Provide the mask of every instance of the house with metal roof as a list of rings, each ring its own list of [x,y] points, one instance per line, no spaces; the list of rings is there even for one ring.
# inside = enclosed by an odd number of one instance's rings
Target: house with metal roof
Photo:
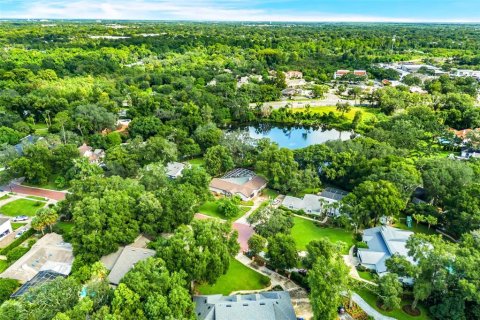
[[[270,292],[262,292],[257,294],[225,296],[221,295],[215,295],[197,296],[193,297],[197,319],[202,320],[242,320],[246,319],[251,320],[295,320],[296,316],[292,305],[289,293],[285,291],[274,291]]]
[[[413,232],[400,229],[388,226],[381,226],[364,230],[363,236],[363,240],[368,246],[368,248],[358,248],[358,257],[361,265],[369,269],[374,270],[379,274],[387,272],[385,261],[394,255],[399,255],[404,257],[412,263],[414,263],[413,259],[408,256],[408,251],[406,247],[406,243],[410,236],[413,235]]]

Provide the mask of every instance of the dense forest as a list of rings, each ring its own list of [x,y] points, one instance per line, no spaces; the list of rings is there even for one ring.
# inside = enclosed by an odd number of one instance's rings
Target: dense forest
[[[377,224],[385,214],[394,218],[407,215],[446,234],[414,237],[408,248],[419,264],[410,269],[400,257],[388,267],[392,274],[417,280],[409,292],[428,309],[431,319],[480,319],[480,183],[480,161],[454,159],[462,148],[480,148],[480,134],[472,129],[465,144],[452,131],[480,128],[479,83],[474,77],[453,78],[446,75],[420,82],[412,77],[407,81],[421,85],[423,93],[411,92],[406,85],[382,87],[371,93],[351,91],[348,95],[361,100],[353,117],[347,117],[353,106],[337,104],[335,112],[319,113],[309,106],[300,111],[287,107],[267,109],[261,103],[280,100],[286,86],[285,71],[298,70],[319,91],[336,88],[343,94],[350,86],[332,80],[336,69],[368,70],[368,81],[395,80],[395,76],[377,67],[378,63],[410,61],[435,65],[446,72],[456,69],[480,70],[480,31],[478,25],[217,23],[115,22],[41,22],[9,21],[0,24],[0,185],[7,185],[12,179],[23,178],[30,185],[70,190],[67,199],[52,208],[62,221],[73,222],[73,230],[65,237],[73,246],[75,258],[71,277],[58,279],[15,301],[2,296],[0,319],[195,319],[191,297],[195,284],[213,283],[229,269],[229,260],[238,253],[237,235],[228,223],[194,220],[198,208],[212,197],[208,188],[210,180],[236,167],[251,168],[268,180],[269,188],[283,194],[300,194],[330,185],[351,193],[341,201],[343,215],[330,223],[355,233]],[[254,141],[233,127],[253,123],[267,127],[272,124],[350,130],[356,137],[348,141],[332,141],[292,151],[267,140]],[[104,268],[98,259],[133,241],[140,233],[149,237],[156,256],[134,266],[115,291],[109,288]],[[312,270],[307,282],[311,292],[321,297],[322,259],[327,259],[333,269],[343,270],[331,244],[312,243],[304,267]],[[256,233],[268,238],[270,260],[277,261],[274,250],[288,242],[291,216],[283,211],[273,218],[264,217]],[[201,159],[205,164],[185,170],[181,178],[173,180],[165,177],[165,167],[169,162]],[[77,150],[83,143],[106,152],[101,165],[91,163]],[[315,319],[326,319],[332,314],[323,310],[312,297]],[[239,86],[238,79],[255,75],[262,77]],[[46,307],[44,297],[54,296],[58,303]],[[89,293],[83,300],[77,296],[82,287]],[[422,254],[426,242],[431,245],[431,254]],[[119,128],[125,119],[131,120],[126,130]],[[289,269],[296,264],[278,264],[280,269]],[[234,199],[224,207],[237,205]]]

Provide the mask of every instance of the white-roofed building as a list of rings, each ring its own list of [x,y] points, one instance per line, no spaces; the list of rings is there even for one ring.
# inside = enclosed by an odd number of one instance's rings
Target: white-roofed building
[[[166,169],[166,174],[169,178],[173,179],[177,178],[181,176],[184,169],[189,167],[184,163],[175,162],[171,162],[167,164]]]
[[[358,257],[362,266],[375,271],[379,274],[387,272],[385,261],[394,255],[404,256],[409,261],[413,263],[414,262],[412,258],[408,256],[408,251],[406,247],[406,243],[410,236],[413,235],[413,232],[399,229],[388,226],[381,226],[364,230],[363,237],[363,241],[368,245],[368,249],[364,248],[358,248]]]
[[[347,195],[348,193],[342,190],[331,188],[326,188],[326,189],[319,194],[320,195],[306,194],[304,195],[303,199],[301,198],[290,196],[286,196],[282,202],[282,206],[291,210],[299,211],[302,210],[307,214],[318,215],[326,214],[330,216],[336,216],[340,215],[339,205],[334,205],[337,203]]]

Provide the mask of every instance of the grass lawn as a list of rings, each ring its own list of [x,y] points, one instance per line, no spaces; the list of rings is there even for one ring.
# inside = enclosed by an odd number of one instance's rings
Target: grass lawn
[[[37,210],[38,210],[46,204],[43,202],[36,201],[24,199],[19,199],[8,203],[1,207],[0,208],[0,213],[9,216],[16,216],[21,215],[34,216]]]
[[[364,279],[369,281],[373,281],[375,280],[374,276],[372,272],[364,271],[358,271],[359,276]]]
[[[421,320],[429,320],[430,318],[427,313],[427,310],[423,306],[419,304],[417,308],[420,308],[421,312],[420,316],[415,317],[409,315],[402,310],[398,309],[390,311],[385,311],[381,309],[376,306],[377,296],[366,288],[355,288],[353,291],[359,295],[371,306],[384,315],[395,318],[399,320],[414,320],[412,319]],[[411,301],[402,301],[402,306],[407,304],[411,304]]]
[[[54,183],[55,177],[54,177],[46,183],[44,184],[34,184],[25,182],[21,183],[26,186],[41,188],[46,189],[61,191],[67,188],[58,188],[55,183],[55,181]]]
[[[219,294],[228,295],[234,291],[247,290],[258,290],[266,287],[269,283],[269,278],[245,266],[236,260],[231,258],[229,268],[226,274],[221,276],[214,285],[204,284],[197,287],[197,289],[202,295]]]
[[[412,228],[408,228],[406,224],[406,219],[405,217],[401,217],[398,222],[393,225],[395,227],[404,230],[412,231],[413,232],[418,233],[429,234],[427,235],[437,234],[434,229],[436,228],[433,225],[429,230],[427,225],[421,223],[417,224],[414,219],[412,222]]]
[[[54,226],[59,229],[60,229],[61,233],[64,234],[69,234],[71,231],[74,225],[73,222],[67,221],[60,221]]]
[[[2,272],[8,268],[9,264],[8,265],[7,261],[3,260],[0,260],[0,272]]]
[[[26,223],[18,223],[12,222],[11,225],[14,231],[15,230],[16,230],[26,225]]]
[[[42,123],[37,123],[33,126],[35,130],[35,135],[46,136],[44,135],[48,134],[48,128],[46,124]]]
[[[268,197],[273,199],[277,197],[278,196],[278,192],[274,190],[267,188],[263,190],[262,189],[262,194],[268,196]]]
[[[377,109],[364,107],[352,107],[350,111],[344,114],[347,120],[352,121],[356,112],[361,111],[363,115],[362,117],[363,121],[367,121],[376,117],[376,115],[380,113]],[[324,114],[327,113],[332,112],[340,116],[340,112],[336,110],[336,106],[319,106],[317,107],[311,107],[310,109],[312,113]],[[303,112],[307,109],[303,108],[293,108],[292,111],[297,112]]]
[[[2,196],[1,195],[0,200],[5,200],[10,198],[10,196],[6,194]]]
[[[203,214],[213,217],[221,219],[230,220],[234,220],[240,217],[250,210],[250,207],[240,207],[240,211],[238,215],[234,217],[230,218],[226,218],[224,215],[219,212],[219,208],[218,201],[207,201],[201,206],[200,207],[198,211]]]
[[[43,197],[33,196],[28,196],[25,198],[32,199],[42,201],[47,201],[47,199]]]
[[[309,220],[303,219],[298,217],[294,217],[294,226],[292,229],[291,233],[295,240],[297,245],[297,250],[305,250],[307,244],[313,240],[316,240],[322,238],[327,238],[331,241],[335,243],[341,241],[348,245],[343,249],[342,253],[347,254],[350,247],[354,245],[354,239],[352,233],[348,231],[342,229],[332,228],[323,228],[316,226],[314,222]]]
[[[193,166],[204,166],[205,162],[203,158],[196,158],[186,161],[191,164]]]

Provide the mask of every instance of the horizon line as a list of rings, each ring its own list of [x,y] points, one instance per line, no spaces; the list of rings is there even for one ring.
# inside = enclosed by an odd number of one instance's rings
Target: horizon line
[[[272,24],[291,23],[346,23],[357,24],[361,23],[384,24],[480,24],[480,20],[422,20],[414,21],[406,19],[407,20],[387,20],[383,21],[367,20],[360,20],[356,21],[346,20],[270,20],[231,20],[189,19],[150,19],[146,18],[142,19],[122,19],[100,18],[40,18],[42,17],[34,18],[22,18],[0,17],[0,22],[5,21],[12,21],[16,20],[21,21],[36,21],[40,22],[53,21],[106,21],[145,22],[176,22],[225,23],[243,23],[247,22],[252,23],[268,23]]]

